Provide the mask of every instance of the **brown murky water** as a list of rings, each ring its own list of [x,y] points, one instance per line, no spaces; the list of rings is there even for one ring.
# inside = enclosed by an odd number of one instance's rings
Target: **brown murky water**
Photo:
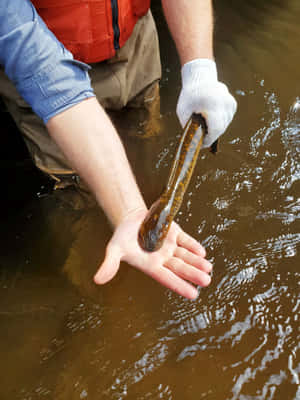
[[[32,168],[25,163],[12,168],[7,162],[3,168],[8,183],[2,187],[2,194],[10,192],[15,195],[2,204],[0,276],[0,345],[1,353],[0,376],[0,399],[18,400],[55,399],[59,400],[92,399],[207,399],[217,400],[300,399],[299,296],[300,190],[299,186],[300,116],[292,107],[300,95],[300,30],[299,26],[300,4],[298,0],[236,1],[217,0],[216,5],[216,54],[221,78],[226,81],[238,100],[239,106],[236,118],[221,141],[221,152],[215,157],[208,153],[201,154],[178,218],[181,225],[204,244],[214,265],[213,280],[210,287],[202,289],[197,301],[188,301],[172,293],[127,265],[123,265],[117,277],[109,285],[99,288],[94,285],[91,278],[103,256],[105,244],[111,235],[104,214],[93,211],[86,212],[72,211],[53,195],[35,195],[45,183],[39,176],[32,184]],[[130,160],[149,204],[159,195],[169,171],[180,130],[174,111],[180,86],[178,60],[160,13],[158,1],[153,4],[160,32],[164,74],[161,91],[162,103],[161,136],[144,140],[131,136],[124,139]]]

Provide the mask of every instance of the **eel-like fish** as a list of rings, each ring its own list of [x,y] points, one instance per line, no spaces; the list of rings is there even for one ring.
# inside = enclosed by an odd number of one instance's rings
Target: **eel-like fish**
[[[205,119],[199,114],[194,113],[185,126],[172,166],[166,187],[157,201],[152,205],[141,226],[139,231],[138,238],[140,246],[145,250],[150,252],[158,250],[161,247],[170,227],[171,223],[179,210],[186,190],[193,172],[203,140],[204,135],[207,133],[207,127]],[[214,154],[217,150],[217,141],[211,146],[211,150]]]

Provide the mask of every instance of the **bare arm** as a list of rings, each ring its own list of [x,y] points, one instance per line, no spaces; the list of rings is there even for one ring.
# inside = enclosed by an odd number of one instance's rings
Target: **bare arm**
[[[205,117],[208,128],[208,134],[204,137],[203,147],[210,147],[226,130],[232,120],[237,108],[237,104],[235,100],[228,90],[227,86],[218,80],[217,66],[214,59],[213,48],[213,13],[212,0],[162,0],[165,16],[179,55],[181,63],[181,74],[182,88],[178,100],[176,110],[180,122],[183,128],[192,113],[200,113]]]
[[[116,131],[107,115],[95,98],[90,98],[63,112],[50,119],[46,126],[50,134],[63,151],[73,167],[89,186],[114,228],[130,213],[138,209],[147,209],[130,168],[123,146]]]
[[[162,3],[166,20],[179,54],[182,65],[194,59],[203,58],[213,59],[213,21],[212,0],[162,0]]]

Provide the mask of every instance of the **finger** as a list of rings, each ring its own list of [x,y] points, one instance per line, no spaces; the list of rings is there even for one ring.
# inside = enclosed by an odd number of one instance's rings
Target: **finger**
[[[181,231],[178,235],[177,240],[177,244],[182,247],[200,256],[205,257],[206,255],[206,251],[204,247],[195,239],[183,231]]]
[[[175,257],[192,266],[202,270],[207,273],[210,273],[212,270],[212,264],[206,259],[182,247],[177,247],[174,253]]]
[[[205,272],[186,263],[180,259],[175,257],[171,257],[164,265],[171,270],[175,274],[179,277],[183,278],[183,279],[193,283],[202,287],[206,287],[210,284],[211,280],[210,276]]]
[[[170,269],[161,266],[157,268],[152,268],[151,272],[147,272],[151,277],[157,281],[162,285],[168,288],[178,294],[186,298],[191,299],[196,299],[198,296],[198,291],[194,286],[182,279],[171,271]]]
[[[107,246],[105,258],[103,262],[100,266],[97,272],[94,277],[94,282],[97,284],[104,284],[111,280],[115,276],[118,271],[120,264],[121,255],[119,249],[115,246]]]

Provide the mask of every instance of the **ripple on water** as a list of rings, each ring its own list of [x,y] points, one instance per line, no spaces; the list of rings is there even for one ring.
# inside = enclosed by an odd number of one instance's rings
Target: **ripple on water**
[[[198,169],[178,217],[180,221],[189,222],[188,229],[194,230],[216,262],[211,286],[200,290],[200,297],[192,303],[167,290],[160,308],[153,299],[153,287],[139,299],[140,304],[129,311],[126,301],[128,288],[112,281],[110,289],[106,291],[109,305],[104,308],[81,299],[66,315],[62,331],[44,348],[38,350],[41,373],[34,381],[32,390],[20,390],[21,399],[53,398],[60,399],[158,399],[253,400],[300,399],[299,273],[298,268],[300,235],[298,226],[300,202],[296,189],[300,176],[299,150],[300,146],[299,101],[297,97],[286,116],[282,110],[285,96],[268,87],[268,70],[265,79],[261,76],[249,89],[243,88],[235,91],[240,101],[238,115],[232,126],[233,139],[222,139],[220,156],[213,159],[204,152],[200,154]],[[299,9],[299,0],[286,2],[225,2],[230,24],[224,31],[227,36],[231,27],[242,32],[232,32],[230,44],[223,42],[219,52],[239,53],[236,72],[245,68],[248,80],[256,72],[254,63],[272,65],[272,71],[277,69],[282,60],[278,55],[289,48],[284,43],[285,36],[269,29],[277,24],[290,34],[289,39],[296,37],[299,30],[298,14],[290,11],[293,4]],[[166,138],[154,157],[154,175],[164,173],[170,168],[179,138],[172,135]],[[42,381],[52,367],[55,384]],[[284,59],[294,61],[298,46]],[[241,88],[244,81],[237,75],[234,85]],[[115,289],[126,293],[118,303]],[[299,63],[289,66],[296,75]],[[280,76],[271,75],[279,81],[286,75],[280,71]],[[119,279],[133,276],[127,270]],[[282,89],[293,79],[284,79]],[[63,382],[55,394],[55,385],[60,385],[58,381]],[[274,51],[274,59],[267,45]],[[174,87],[179,88],[180,83],[176,81]],[[237,38],[242,37],[240,48]],[[129,289],[134,290],[135,281]]]

